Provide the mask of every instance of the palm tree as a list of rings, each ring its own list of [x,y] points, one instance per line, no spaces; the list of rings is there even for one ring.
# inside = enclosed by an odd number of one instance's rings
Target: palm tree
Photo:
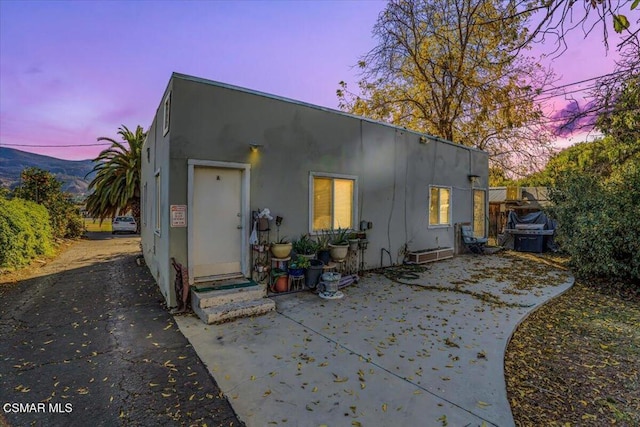
[[[86,199],[86,209],[94,217],[98,217],[102,222],[105,218],[115,216],[120,212],[131,210],[139,227],[140,221],[140,187],[141,151],[146,135],[142,127],[138,125],[135,132],[131,132],[126,126],[122,125],[117,132],[125,143],[119,142],[111,138],[99,136],[98,141],[106,141],[111,143],[110,147],[102,151],[94,161],[96,163],[91,172],[97,173],[89,185],[89,190],[94,190]]]

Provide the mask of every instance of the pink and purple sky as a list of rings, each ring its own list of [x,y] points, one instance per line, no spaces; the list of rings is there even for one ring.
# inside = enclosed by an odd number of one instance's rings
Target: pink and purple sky
[[[0,146],[71,160],[94,158],[105,146],[92,146],[100,136],[115,137],[121,123],[133,130],[137,124],[149,127],[171,73],[175,71],[337,109],[336,88],[342,79],[355,89],[358,76],[353,64],[375,44],[370,31],[386,3],[381,1],[35,1],[0,0]],[[615,42],[607,55],[598,31],[584,40],[579,30],[570,37],[568,50],[559,58],[542,60],[543,64],[551,66],[560,78],[555,84],[561,85],[613,72]],[[548,103],[549,116],[558,114],[571,103],[561,96]],[[571,93],[582,105],[588,101],[582,93]],[[573,135],[571,142],[583,141],[584,135]],[[554,50],[550,44],[538,49]],[[566,88],[573,92],[581,85]]]

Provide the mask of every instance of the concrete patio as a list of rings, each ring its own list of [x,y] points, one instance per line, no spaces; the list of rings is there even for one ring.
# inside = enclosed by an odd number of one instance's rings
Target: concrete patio
[[[239,418],[249,426],[285,425],[316,426],[410,426],[515,425],[507,399],[503,370],[504,353],[509,339],[519,322],[538,306],[572,287],[573,278],[568,272],[541,262],[529,254],[509,253],[481,256],[463,255],[416,269],[392,268],[380,273],[367,273],[359,283],[343,289],[345,299],[324,301],[310,292],[275,297],[278,311],[256,318],[248,318],[221,325],[205,325],[196,317],[176,317],[177,323],[228,398]]]

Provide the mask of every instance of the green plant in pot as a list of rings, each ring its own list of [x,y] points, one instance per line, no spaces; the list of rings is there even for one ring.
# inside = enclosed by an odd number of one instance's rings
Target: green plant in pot
[[[330,232],[330,237],[329,246],[331,258],[336,261],[340,261],[346,258],[349,248],[349,240],[348,242],[349,230],[347,229],[339,228]]]
[[[306,258],[311,259],[315,256],[318,250],[318,243],[312,239],[308,234],[303,234],[299,239],[292,242],[293,247],[293,251],[298,255],[300,255]]]
[[[277,268],[272,271],[273,283],[271,289],[274,292],[284,292],[288,291],[288,276],[287,272],[281,269]]]
[[[293,262],[290,263],[289,268],[289,274],[293,276],[301,276],[304,274],[304,270],[310,266],[310,260],[302,256],[298,255]]]
[[[271,251],[274,258],[282,259],[287,258],[290,254],[292,249],[292,245],[286,237],[282,237],[278,241],[271,244]]]
[[[358,234],[354,232],[350,233],[347,237],[348,237],[349,249],[351,251],[355,251],[358,249],[359,239]]]
[[[331,260],[330,252],[329,247],[330,236],[328,231],[322,231],[316,236],[317,242],[317,259],[323,262],[324,265],[328,265]]]

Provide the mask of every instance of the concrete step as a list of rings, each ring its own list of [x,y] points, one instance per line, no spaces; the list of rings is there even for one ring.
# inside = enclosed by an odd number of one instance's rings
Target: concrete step
[[[257,300],[232,302],[213,307],[203,308],[193,306],[194,312],[207,324],[221,323],[238,318],[261,315],[274,310],[276,306],[274,300],[266,298],[262,298]]]
[[[192,292],[192,307],[205,308],[219,306],[231,303],[263,299],[266,295],[266,286],[257,284],[253,286],[231,289],[214,290],[199,292]]]

